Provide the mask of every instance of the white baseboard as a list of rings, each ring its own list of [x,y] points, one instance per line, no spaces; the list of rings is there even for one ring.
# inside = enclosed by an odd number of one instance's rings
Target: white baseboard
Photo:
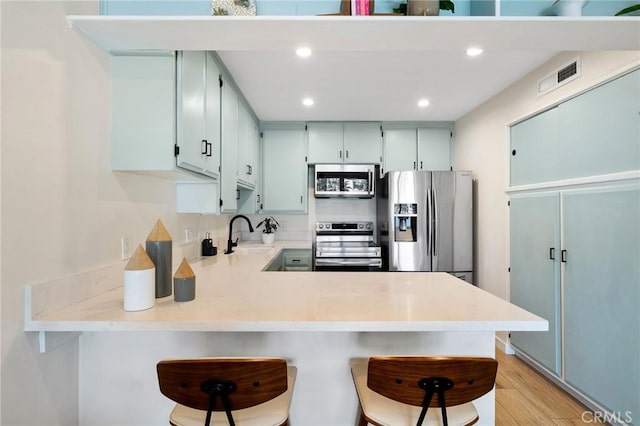
[[[506,342],[498,336],[496,335],[495,339],[496,343],[496,347],[506,354],[507,355],[513,355],[516,353],[512,346],[507,342]]]

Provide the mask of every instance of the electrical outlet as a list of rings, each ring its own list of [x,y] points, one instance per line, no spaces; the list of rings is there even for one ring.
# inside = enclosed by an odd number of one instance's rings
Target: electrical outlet
[[[130,247],[129,238],[127,237],[121,237],[121,260],[125,260],[129,259],[131,255],[130,252]]]
[[[287,230],[287,222],[282,220],[279,221],[280,226],[280,230],[285,231]]]
[[[185,243],[191,243],[194,239],[194,234],[192,228],[185,228]]]

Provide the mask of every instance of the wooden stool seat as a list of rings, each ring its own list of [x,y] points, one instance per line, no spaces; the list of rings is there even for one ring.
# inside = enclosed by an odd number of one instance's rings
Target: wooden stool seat
[[[351,365],[352,373],[360,404],[360,414],[359,426],[370,424],[377,426],[413,426],[418,424],[425,401],[426,390],[418,384],[425,379],[433,378],[450,380],[453,386],[444,392],[446,412],[448,423],[444,422],[443,415],[438,396],[434,394],[428,406],[438,408],[428,409],[422,422],[422,426],[461,425],[472,425],[479,420],[477,410],[471,401],[493,389],[498,362],[490,358],[436,357],[373,357],[369,359],[353,359]]]
[[[161,393],[178,403],[170,414],[170,424],[174,426],[201,426],[206,423],[208,408],[212,407],[209,424],[213,426],[234,424],[238,426],[276,426],[289,425],[288,418],[297,369],[287,365],[285,360],[273,358],[202,358],[187,360],[168,360],[159,362],[157,367]],[[218,394],[212,397],[211,388],[230,390],[224,395]]]

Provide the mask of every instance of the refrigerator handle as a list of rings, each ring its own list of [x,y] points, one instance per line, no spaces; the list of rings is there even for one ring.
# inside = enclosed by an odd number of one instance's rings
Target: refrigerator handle
[[[439,252],[438,247],[439,232],[438,215],[438,210],[439,206],[438,205],[437,192],[436,188],[433,188],[433,202],[434,228],[433,235],[434,233],[433,252],[433,256],[438,256]]]
[[[432,222],[432,206],[431,189],[427,189],[427,204],[426,208],[427,216],[426,222],[427,230],[427,256],[431,256],[432,236],[433,229]]]

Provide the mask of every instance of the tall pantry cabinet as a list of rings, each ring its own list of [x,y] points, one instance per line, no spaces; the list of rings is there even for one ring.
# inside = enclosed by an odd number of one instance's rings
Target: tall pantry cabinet
[[[640,167],[640,71],[636,70],[567,101],[511,128],[510,252],[511,302],[548,319],[550,327],[548,332],[511,332],[511,344],[597,408],[602,408],[615,415],[630,413],[635,421],[640,420],[640,255],[640,182],[638,178]],[[586,132],[585,127],[599,128]]]

